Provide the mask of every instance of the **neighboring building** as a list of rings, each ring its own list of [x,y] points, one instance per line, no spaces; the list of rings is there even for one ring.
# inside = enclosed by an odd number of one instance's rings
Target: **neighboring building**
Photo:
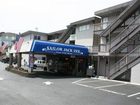
[[[9,46],[11,46],[14,42],[14,41],[16,38],[17,34],[8,32],[1,32],[0,35],[0,45],[1,47],[3,42],[4,43],[8,45]]]
[[[1,32],[0,35],[0,48],[1,46],[0,53],[2,53],[5,57],[5,54],[8,58],[9,54],[9,51],[12,45],[13,45],[16,38],[17,34],[8,32]],[[4,46],[5,46],[5,47],[4,48]]]
[[[48,41],[58,42],[56,41],[59,39],[66,29],[62,29],[64,30],[61,30],[53,32],[47,34],[48,36]]]
[[[139,65],[140,50],[139,49],[140,43],[139,38],[140,40],[140,1],[138,0],[134,0],[132,1],[115,6],[102,10],[95,12],[95,15],[97,15],[101,17],[102,19],[102,23],[101,25],[103,30],[102,31],[100,34],[100,50],[98,54],[98,71],[97,75],[100,76],[104,76],[111,79],[119,79],[133,82],[137,82],[140,79],[138,75],[135,74],[140,73],[137,69],[138,69]]]
[[[78,45],[83,45],[87,47],[89,51],[89,64],[90,66],[93,62],[95,66],[96,67],[94,67],[96,71],[97,69],[97,57],[98,53],[99,39],[99,34],[95,34],[94,32],[95,28],[100,28],[100,25],[95,27],[95,24],[99,24],[101,21],[101,19],[97,17],[90,17],[92,18],[87,18],[82,20],[71,23],[67,28],[67,30],[63,34],[58,41],[58,42],[63,43],[73,44]]]
[[[44,33],[36,31],[27,31],[23,33],[19,36],[23,37],[25,41],[34,40],[47,40],[48,38],[48,37],[47,33]]]
[[[26,46],[25,49],[22,50],[25,50],[27,46],[28,47],[29,47],[28,44],[29,46],[31,42],[32,44],[32,40],[47,40],[48,38],[48,37],[47,33],[44,33],[36,31],[29,31],[25,32],[21,34],[20,33],[20,38],[21,36],[24,40],[23,44]],[[31,58],[30,54],[22,54],[22,61],[21,65],[23,66],[26,61],[26,65],[28,65],[29,67]],[[37,59],[44,60],[45,59],[45,55],[36,55],[35,58]]]

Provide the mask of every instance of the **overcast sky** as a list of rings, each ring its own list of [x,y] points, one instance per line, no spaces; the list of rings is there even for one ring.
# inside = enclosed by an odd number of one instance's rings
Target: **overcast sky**
[[[17,33],[21,32],[21,33],[29,30],[33,30],[35,31],[37,27],[38,29],[38,31],[45,32],[47,32],[46,33],[55,31],[66,28],[66,26],[70,24],[72,22],[80,20],[86,18],[94,16],[94,12],[111,6],[125,2],[129,1],[131,0],[0,0],[0,32],[12,32]]]

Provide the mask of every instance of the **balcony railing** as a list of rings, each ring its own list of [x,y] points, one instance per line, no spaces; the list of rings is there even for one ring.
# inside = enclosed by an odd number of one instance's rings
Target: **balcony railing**
[[[96,45],[92,46],[86,46],[88,49],[90,54],[91,53],[98,53],[99,49],[99,45]]]
[[[101,31],[108,27],[112,22],[104,22],[106,23],[102,23],[94,24],[94,31]]]
[[[138,27],[140,26],[140,14],[136,19],[129,24],[124,30],[119,33],[119,35],[118,35],[114,38],[115,39],[111,41],[111,48],[116,46],[116,44],[117,44],[122,40],[127,37],[129,37],[129,33],[130,35],[132,31],[133,33],[133,29],[134,30]]]
[[[115,74],[120,71],[121,71],[121,69],[131,63],[139,57],[140,57],[140,45],[138,46],[128,54],[125,56],[120,60],[116,63],[110,67],[110,72],[109,76],[111,76]],[[128,67],[128,69],[129,69],[129,68]]]

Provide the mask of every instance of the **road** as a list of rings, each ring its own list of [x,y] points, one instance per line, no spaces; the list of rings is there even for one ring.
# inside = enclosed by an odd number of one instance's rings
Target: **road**
[[[140,86],[137,86],[125,83],[102,80],[93,79],[87,78],[80,78],[60,77],[44,77],[44,76],[33,78],[23,77],[13,73],[4,70],[4,68],[8,65],[0,63],[0,105],[140,105]]]

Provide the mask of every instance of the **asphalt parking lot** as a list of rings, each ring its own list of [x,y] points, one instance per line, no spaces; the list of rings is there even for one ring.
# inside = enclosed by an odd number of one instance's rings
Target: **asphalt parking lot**
[[[107,80],[103,80],[92,78],[85,78],[71,77],[63,76],[65,77],[59,76],[43,76],[31,78],[25,77],[9,72],[3,69],[8,65],[0,63],[0,94],[0,105],[140,105],[140,86],[122,82],[113,81]]]
[[[123,96],[129,98],[131,98],[136,99],[140,101],[140,84],[135,84],[127,82],[118,81],[112,80],[102,79],[90,78],[87,78],[83,79],[73,82],[75,84],[83,87],[92,89],[105,92],[118,95]]]

